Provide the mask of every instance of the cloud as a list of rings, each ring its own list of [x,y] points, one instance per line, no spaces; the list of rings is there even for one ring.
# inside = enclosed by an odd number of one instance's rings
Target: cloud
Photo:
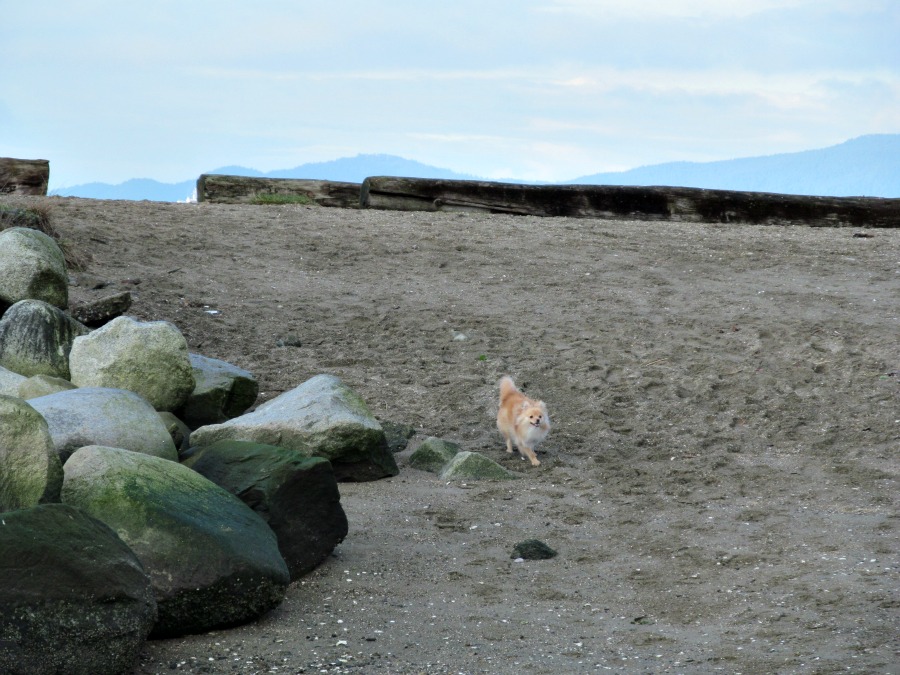
[[[378,5],[351,0],[316,3],[272,0],[258,6],[164,0],[136,5],[105,0],[87,0],[76,6],[13,2],[0,25],[0,60],[17,65],[5,71],[0,133],[4,146],[29,155],[51,155],[55,177],[68,183],[83,182],[62,172],[90,173],[89,179],[125,179],[139,175],[178,180],[225,163],[268,170],[365,152],[399,154],[466,173],[548,180],[675,159],[713,159],[820,147],[864,133],[900,129],[900,46],[895,36],[900,4],[879,0],[466,0],[425,5],[418,0],[396,0]]]

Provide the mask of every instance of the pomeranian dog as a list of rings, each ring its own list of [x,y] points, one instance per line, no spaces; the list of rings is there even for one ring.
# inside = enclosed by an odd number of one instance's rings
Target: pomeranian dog
[[[500,381],[500,402],[497,417],[497,427],[506,440],[508,453],[512,453],[514,444],[522,454],[528,458],[533,466],[541,465],[535,454],[534,448],[545,439],[550,430],[550,421],[546,405],[543,401],[531,399],[518,389],[510,377],[504,376]]]

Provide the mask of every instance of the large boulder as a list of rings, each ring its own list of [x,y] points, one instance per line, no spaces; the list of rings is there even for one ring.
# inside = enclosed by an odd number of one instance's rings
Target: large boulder
[[[69,354],[75,338],[89,333],[90,329],[76,321],[51,304],[38,300],[22,300],[10,307],[0,320],[0,365],[24,376],[47,375],[68,379],[70,375],[69,366]]]
[[[80,387],[106,387],[126,389],[141,395],[158,410],[174,411],[181,407],[196,386],[185,338],[173,324],[165,321],[141,322],[125,316],[117,318],[89,334],[75,339],[69,357],[72,382]]]
[[[330,461],[338,480],[374,480],[400,473],[396,462],[387,447],[383,430],[362,399],[336,377],[319,374],[301,385],[261,405],[254,411],[220,424],[201,427],[192,434],[191,441],[194,446],[205,446],[221,440],[244,440],[287,448],[308,456],[324,457]]]
[[[68,307],[68,277],[64,255],[55,241],[49,236],[37,230],[19,227],[15,227],[0,231],[0,307],[10,306],[21,300],[30,299],[42,300],[62,309]]]
[[[157,607],[150,581],[133,552],[109,527],[76,508],[61,504],[47,504],[3,514],[0,533],[0,672],[10,675],[116,675],[131,671],[156,619]]]
[[[192,429],[205,425],[221,423],[238,416],[247,411],[256,400],[259,390],[259,384],[250,372],[224,361],[196,354],[189,354],[196,386],[179,413],[179,417]]]
[[[242,441],[220,441],[199,450],[183,463],[241,499],[263,517],[275,533],[279,548],[294,580],[316,568],[348,534],[348,522],[340,501],[340,494],[331,464],[326,459],[305,457],[294,451],[273,446]]]
[[[64,463],[76,449],[89,445],[104,445],[156,456],[173,461],[178,461],[177,450],[167,428],[154,408],[146,401],[135,393],[121,389],[95,388],[88,387],[69,390],[31,399],[29,403],[47,422],[55,449]]]
[[[278,549],[276,537],[262,518],[236,497],[189,468],[158,458],[113,448],[91,446],[80,449],[66,462],[62,496],[63,502],[81,508],[110,526],[133,550],[150,576],[158,605],[159,617],[152,636],[161,637],[202,632],[252,621],[279,604],[291,577]]]
[[[0,395],[0,512],[10,511],[35,506],[42,503],[59,501],[63,477],[62,463],[54,447],[47,423],[39,413],[21,399]]]
[[[19,385],[26,380],[26,377],[0,366],[0,395],[18,396]]]

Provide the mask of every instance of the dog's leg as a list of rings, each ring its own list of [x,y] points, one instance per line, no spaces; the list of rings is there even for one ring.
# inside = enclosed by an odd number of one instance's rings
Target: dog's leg
[[[512,440],[508,437],[506,437],[507,449],[507,453],[512,454],[513,452],[513,445]]]
[[[527,456],[533,466],[539,466],[540,462],[537,458],[535,453],[533,449],[523,444],[519,448],[521,452]]]

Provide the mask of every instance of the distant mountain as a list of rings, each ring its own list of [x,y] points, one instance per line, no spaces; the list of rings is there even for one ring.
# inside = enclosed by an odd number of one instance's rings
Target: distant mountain
[[[806,195],[900,197],[900,134],[862,136],[829,148],[784,154],[700,163],[678,162],[645,166],[622,172],[600,173],[579,178],[566,183],[647,186],[675,186]]]
[[[361,183],[366,177],[380,175],[469,180],[477,178],[471,175],[458,173],[387,154],[362,154],[351,158],[343,158],[326,162],[304,164],[291,169],[277,170],[266,173],[240,166],[227,166],[204,172],[210,174],[234,175],[256,177],[285,178],[300,178]],[[104,199],[168,201],[183,201],[191,197],[196,187],[196,177],[194,179],[176,183],[163,183],[150,179],[132,179],[120,184],[90,183],[52,190],[51,195]]]
[[[78,185],[51,190],[49,195],[118,200],[144,200],[173,202],[178,201],[184,201],[192,196],[196,186],[196,180],[186,181],[173,184],[163,183],[150,179],[132,179],[122,183],[113,185],[99,182]]]
[[[351,158],[343,158],[326,162],[304,164],[293,169],[272,171],[264,175],[273,178],[300,178],[361,183],[366,178],[372,176],[394,176],[442,179],[477,180],[477,176],[457,173],[447,169],[439,168],[396,156],[384,154],[362,154]]]
[[[591,174],[564,183],[569,184],[646,185],[693,187],[806,195],[900,197],[900,133],[863,136],[829,148],[792,153],[700,163],[676,162],[641,167],[622,172]],[[266,173],[240,166],[225,166],[204,173],[277,178],[300,178],[362,183],[366,177],[383,175],[443,179],[478,180],[476,176],[459,173],[387,154],[362,154],[353,157],[300,165],[292,169],[277,170]],[[147,179],[133,179],[120,184],[92,183],[53,190],[50,194],[104,199],[184,201],[192,196],[196,186],[196,178],[173,184]]]

